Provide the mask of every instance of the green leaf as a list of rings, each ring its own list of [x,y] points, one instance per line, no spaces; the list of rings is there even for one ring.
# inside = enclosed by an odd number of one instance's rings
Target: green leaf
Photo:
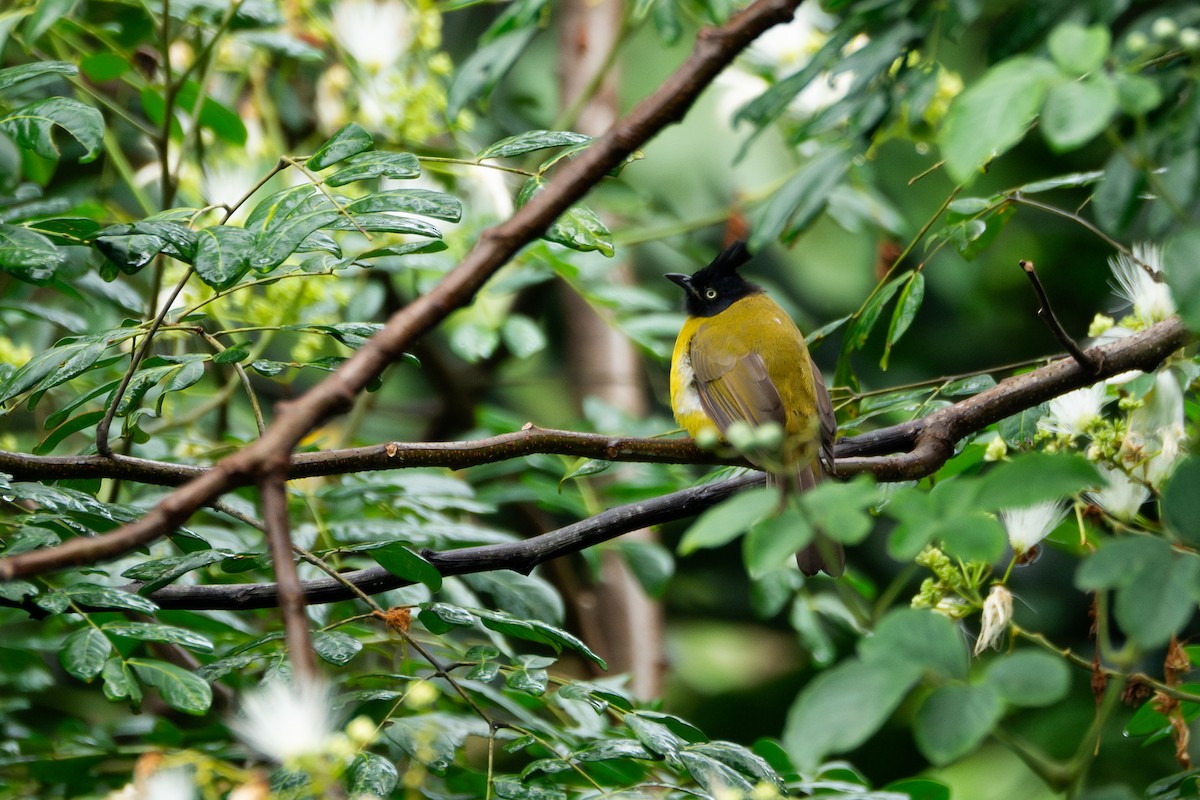
[[[889,664],[849,659],[821,673],[804,688],[789,710],[783,736],[784,747],[800,770],[812,770],[830,754],[848,751],[858,746],[879,729],[920,677],[921,670],[909,663]]]
[[[1052,705],[1063,699],[1069,691],[1071,680],[1070,670],[1063,658],[1039,650],[1020,650],[1011,654],[999,657],[989,665],[985,677],[986,683],[995,688],[1002,698],[1012,705],[1027,707],[1043,707]]]
[[[353,214],[377,212],[402,212],[455,222],[460,221],[462,214],[462,203],[451,195],[441,192],[423,189],[400,189],[376,192],[346,205],[346,210]]]
[[[370,752],[359,752],[349,768],[350,792],[351,797],[360,797],[367,795],[383,798],[390,797],[398,783],[398,772],[394,763],[389,759]]]
[[[1200,229],[1190,228],[1167,242],[1163,255],[1165,275],[1179,309],[1180,317],[1192,332],[1200,332]]]
[[[943,548],[948,555],[967,561],[994,562],[1002,556],[1008,540],[1003,527],[992,515],[981,512],[970,512],[940,520],[935,535],[941,539]]]
[[[711,796],[718,796],[722,792],[729,792],[740,797],[748,797],[755,787],[748,779],[720,761],[689,749],[679,752],[679,759],[692,777]]]
[[[1048,406],[1045,402],[1031,408],[1025,409],[998,422],[997,431],[1006,444],[1014,448],[1021,448],[1030,445],[1038,432],[1038,423],[1048,412]]]
[[[610,231],[591,209],[581,204],[576,204],[559,216],[541,238],[580,252],[596,251],[607,257],[612,257],[615,252]]]
[[[125,698],[129,698],[131,705],[139,704],[142,696],[140,686],[128,666],[119,657],[114,657],[105,662],[102,668],[103,690],[106,698],[111,701]]]
[[[177,644],[199,652],[212,653],[215,645],[208,638],[194,631],[180,627],[156,623],[129,622],[105,623],[102,629],[109,635],[124,637],[142,641],[150,641]]]
[[[405,152],[386,152],[372,151],[353,156],[346,160],[341,168],[324,179],[327,185],[337,187],[356,181],[384,177],[398,179],[410,179],[418,176],[421,172],[419,161],[415,155]]]
[[[907,271],[895,277],[881,288],[875,291],[863,308],[862,313],[856,318],[846,334],[844,347],[857,350],[863,347],[881,313],[882,309],[905,283],[912,278],[912,271]]]
[[[1193,456],[1179,464],[1164,488],[1161,503],[1161,510],[1164,518],[1171,531],[1183,542],[1193,547],[1200,546],[1200,492],[1195,491],[1200,484],[1200,458]]]
[[[1046,60],[1022,54],[995,65],[982,78],[956,97],[952,103],[939,136],[939,142],[949,175],[955,182],[967,184],[986,163],[1004,153],[1023,138],[1028,127],[1036,117],[1050,83],[1058,74],[1057,69]]]
[[[554,789],[528,785],[511,778],[497,778],[492,781],[492,787],[497,797],[507,800],[567,800],[568,796],[566,792]]]
[[[795,554],[811,542],[814,535],[813,527],[797,503],[790,503],[781,513],[769,515],[752,524],[743,541],[743,556],[747,571],[752,578],[758,579],[790,562]],[[776,503],[779,494],[776,490]]]
[[[112,650],[111,642],[101,631],[89,626],[76,631],[66,638],[59,652],[59,660],[65,670],[79,680],[90,681],[100,674]]]
[[[174,107],[175,113],[191,115],[199,100],[199,112],[195,120],[201,126],[209,129],[221,139],[235,146],[244,146],[247,139],[247,129],[239,114],[207,95],[200,99],[200,88],[194,81],[188,80],[176,92]],[[141,91],[140,96],[143,110],[158,129],[162,127],[166,108],[162,94],[154,87],[146,86]],[[176,137],[183,134],[177,122],[173,121],[172,132]]]
[[[157,689],[164,701],[171,707],[183,712],[196,715],[202,715],[211,707],[212,691],[208,683],[191,672],[168,662],[150,659],[132,658],[127,661],[141,680]]]
[[[479,151],[476,156],[477,161],[493,158],[507,158],[517,156],[544,149],[590,143],[595,138],[583,134],[566,131],[532,130],[502,139]]]
[[[1056,27],[1050,34],[1047,41],[1049,51],[1056,64],[1070,75],[1079,76],[1090,73],[1101,67],[1109,54],[1111,43],[1111,35],[1107,27],[1101,26],[1085,27],[1076,22],[1064,22]]]
[[[1095,75],[1076,82],[1064,83],[1052,87],[1047,94],[1041,118],[1041,129],[1044,137],[1052,150],[1059,153],[1077,149],[1093,139],[1107,127],[1118,110],[1117,90],[1111,78],[1106,75]]]
[[[53,613],[61,613],[69,607],[69,603],[99,608],[124,609],[146,613],[152,613],[158,610],[157,604],[146,598],[114,588],[86,583],[80,583],[64,587],[42,595],[36,601],[39,606]]]
[[[31,230],[0,223],[0,269],[24,281],[35,284],[45,284],[53,279],[58,268],[66,264],[67,260],[66,252],[57,246],[48,238]]]
[[[1144,116],[1160,106],[1164,100],[1163,93],[1157,82],[1144,75],[1121,73],[1116,76],[1118,101],[1121,111],[1130,116]]]
[[[901,608],[890,611],[878,624],[872,634],[859,640],[858,653],[863,662],[884,665],[891,663],[909,664],[944,679],[967,679],[969,660],[966,644],[961,634],[948,619],[927,609]]]
[[[386,733],[405,753],[437,774],[444,774],[454,761],[458,751],[464,747],[468,736],[476,736],[486,740],[489,735],[488,726],[484,721],[475,717],[459,716],[441,712],[433,712],[395,718]]]
[[[33,451],[35,455],[43,455],[51,452],[66,438],[73,434],[83,430],[91,429],[103,419],[106,413],[105,411],[94,411],[79,415],[70,419],[56,428],[35,445]]]
[[[140,581],[144,584],[139,590],[143,593],[149,593],[170,583],[185,574],[223,560],[230,555],[228,551],[216,549],[207,549],[181,555],[170,556],[138,563],[122,572],[122,577]]]
[[[110,81],[120,77],[132,69],[130,61],[115,52],[99,52],[83,57],[80,62],[80,69],[92,83],[100,83]]]
[[[666,590],[674,573],[675,562],[669,550],[656,542],[622,539],[618,539],[616,545],[627,565],[646,593],[652,597],[660,598]]]
[[[654,760],[659,757],[647,749],[640,742],[630,739],[608,739],[596,741],[572,751],[571,756],[575,761],[586,762],[633,758],[645,760]]]
[[[0,69],[0,92],[21,82],[53,74],[72,76],[78,74],[78,70],[73,63],[62,61],[41,61],[12,67]]]
[[[719,547],[728,543],[762,519],[779,503],[779,491],[774,488],[762,487],[741,492],[706,510],[686,532],[679,543],[678,552],[685,555],[703,548]]]
[[[425,585],[433,592],[440,591],[442,584],[442,576],[435,567],[419,555],[401,543],[392,543],[386,546],[368,551],[369,555],[381,566],[395,576]]]
[[[763,757],[738,744],[726,741],[711,741],[690,745],[685,752],[704,755],[729,767],[741,774],[753,778],[755,784],[762,782],[772,784],[780,791],[785,791],[785,785],[782,778]]]
[[[540,696],[545,693],[549,680],[548,672],[544,669],[519,666],[506,675],[506,684],[509,688],[527,693],[534,696]]]
[[[340,631],[320,631],[313,636],[313,648],[317,655],[325,661],[338,666],[343,666],[351,660],[363,649],[363,645],[357,638]]]
[[[324,143],[317,150],[306,162],[307,167],[315,171],[321,171],[334,164],[370,149],[374,143],[373,137],[361,126],[354,122],[350,122],[338,131]]]
[[[60,152],[53,138],[53,128],[62,128],[84,148],[85,153],[80,159],[81,164],[90,162],[99,156],[103,142],[104,125],[102,116],[97,109],[69,98],[53,97],[13,110],[0,117],[0,133],[4,133],[22,148],[31,150],[43,158],[54,160],[59,157]]]
[[[931,779],[923,778],[909,778],[894,781],[883,787],[883,792],[894,792],[905,796],[911,800],[951,800],[951,792],[948,786]]]
[[[669,758],[677,756],[680,750],[687,742],[662,723],[647,718],[639,714],[629,714],[624,717],[624,722],[640,743],[653,753]]]
[[[538,31],[536,25],[513,30],[496,38],[474,51],[459,68],[454,77],[447,96],[447,115],[453,119],[473,100],[485,101],[494,88],[521,55]]]
[[[990,733],[1001,718],[1004,708],[998,692],[990,685],[972,685],[948,684],[935,689],[918,710],[914,722],[914,736],[919,749],[934,765],[943,766],[973,751]]]
[[[197,274],[204,283],[216,290],[221,291],[234,285],[249,271],[251,255],[256,243],[255,235],[241,228],[224,225],[218,225],[197,232],[197,244],[194,265]]]
[[[1103,480],[1092,463],[1081,456],[1068,453],[1054,454],[1035,452],[1021,455],[990,470],[984,478],[978,500],[980,508],[990,510],[1025,507],[1074,495],[1085,489],[1103,485]]]
[[[920,308],[923,301],[925,282],[923,272],[914,271],[911,278],[904,286],[899,297],[889,325],[884,354],[880,363],[881,369],[887,370],[888,361],[892,347],[908,329]]]
[[[475,622],[475,617],[465,609],[445,603],[432,603],[430,604],[422,604],[419,618],[422,623],[430,632],[438,635],[443,634],[459,626],[473,626]]]
[[[500,335],[508,350],[515,358],[524,359],[544,349],[547,343],[542,329],[532,320],[528,317],[520,314],[510,314],[500,329]]]
[[[748,245],[751,252],[757,252],[777,239],[791,241],[812,223],[824,208],[831,192],[841,181],[851,163],[851,151],[845,147],[831,147],[820,152],[798,170],[779,191],[774,194],[758,216]]]

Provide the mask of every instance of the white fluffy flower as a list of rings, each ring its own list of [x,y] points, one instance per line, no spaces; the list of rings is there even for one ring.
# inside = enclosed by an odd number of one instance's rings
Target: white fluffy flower
[[[1113,517],[1127,523],[1134,518],[1144,503],[1149,499],[1150,491],[1145,485],[1130,478],[1125,472],[1101,466],[1100,471],[1107,481],[1104,489],[1086,493],[1086,497]]]
[[[331,693],[325,684],[317,682],[290,683],[276,680],[262,686],[245,697],[240,714],[231,724],[233,731],[247,745],[260,754],[278,763],[288,763],[308,756],[327,753],[334,731]]]
[[[1100,417],[1105,398],[1105,383],[1101,383],[1073,391],[1050,400],[1048,406],[1048,416],[1039,421],[1039,427],[1050,432],[1074,437],[1084,435],[1089,427]]]
[[[1013,601],[1011,592],[1003,585],[997,584],[992,587],[983,607],[980,633],[973,652],[977,656],[990,646],[999,647],[1001,641],[1013,614]]]
[[[1001,510],[1000,517],[1013,551],[1018,555],[1025,553],[1038,544],[1065,519],[1069,507],[1056,501],[1048,501],[1031,506]]]
[[[1122,445],[1122,458],[1132,469],[1134,475],[1143,479],[1153,487],[1160,487],[1170,475],[1183,452],[1181,446],[1186,440],[1184,426],[1185,414],[1183,393],[1178,382],[1169,371],[1163,370],[1156,375],[1154,387],[1147,393],[1141,406],[1132,413],[1126,435]]]
[[[1133,315],[1145,326],[1165,320],[1176,312],[1176,306],[1169,288],[1162,278],[1161,259],[1161,250],[1158,245],[1150,243],[1138,243],[1132,247],[1132,257],[1122,253],[1108,260],[1117,286],[1117,293],[1133,305]]]
[[[412,10],[401,0],[341,0],[335,6],[332,19],[334,36],[340,45],[365,69],[374,72],[390,67],[403,56],[414,39],[416,23]]]

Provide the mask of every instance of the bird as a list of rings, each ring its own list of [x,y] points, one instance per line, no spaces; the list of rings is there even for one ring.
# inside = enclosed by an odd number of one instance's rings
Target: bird
[[[780,484],[785,499],[790,490],[802,491],[813,487],[825,471],[832,474],[836,419],[824,379],[809,353],[803,335],[784,309],[759,286],[744,279],[737,271],[752,258],[744,241],[737,241],[725,248],[711,263],[691,275],[670,272],[664,276],[684,289],[686,317],[674,346],[670,374],[670,403],[677,422],[693,439],[713,430],[727,442],[730,428],[740,422],[755,427],[774,422],[784,431],[782,446],[773,454],[746,452],[751,462],[768,472],[768,481]],[[797,565],[809,578],[822,571],[834,578],[842,575],[846,564],[843,545],[819,535],[811,544],[796,554]]]

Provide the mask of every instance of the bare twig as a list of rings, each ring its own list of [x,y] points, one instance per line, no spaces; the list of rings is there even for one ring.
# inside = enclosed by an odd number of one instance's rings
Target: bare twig
[[[299,681],[310,683],[318,677],[308,625],[303,589],[297,572],[289,530],[289,521],[287,509],[285,464],[281,463],[278,467],[265,475],[259,482],[263,515],[272,562],[277,581],[278,604],[282,612],[289,655],[295,676]]]
[[[151,542],[183,523],[195,510],[233,488],[258,481],[314,427],[348,407],[356,395],[394,361],[402,357],[413,341],[440,323],[451,311],[470,302],[479,288],[524,245],[546,230],[554,220],[635,150],[668,125],[680,120],[701,92],[740,51],[767,28],[790,19],[799,0],[758,0],[721,27],[702,30],[692,53],[662,85],[571,162],[564,164],[547,186],[504,223],[483,232],[477,244],[437,286],[393,315],[386,325],[336,371],[296,400],[279,406],[279,412],[264,435],[244,449],[222,460],[216,467],[175,490],[140,519],[97,537],[72,539],[61,545],[0,560],[0,580],[110,559]]]
[[[1094,375],[1099,368],[1099,364],[1088,355],[1084,353],[1075,341],[1066,332],[1054,312],[1047,293],[1035,269],[1034,262],[1021,259],[1018,263],[1029,279],[1039,300],[1038,316],[1046,323],[1055,337],[1068,353],[1085,369]]]

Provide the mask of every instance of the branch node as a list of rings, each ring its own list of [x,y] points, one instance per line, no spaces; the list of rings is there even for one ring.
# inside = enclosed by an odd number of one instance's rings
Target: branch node
[[[1054,313],[1048,296],[1032,261],[1022,259],[1018,263],[1029,279],[1040,303],[1038,314],[1046,323],[1057,340],[1078,364],[1090,375],[1097,375],[1101,368],[1101,363],[1083,351],[1067,333]]]

